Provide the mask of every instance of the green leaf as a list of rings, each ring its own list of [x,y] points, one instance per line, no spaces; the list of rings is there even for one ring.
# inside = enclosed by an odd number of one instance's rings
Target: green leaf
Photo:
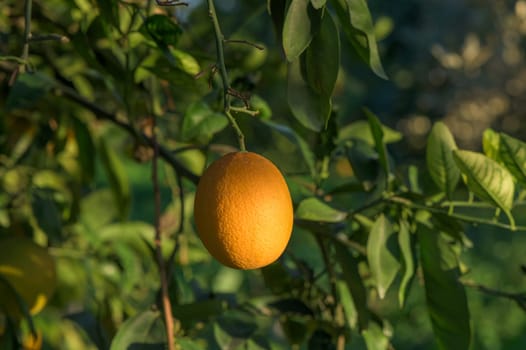
[[[314,131],[319,132],[326,124],[331,112],[331,103],[330,96],[323,94],[319,94],[305,82],[302,73],[302,59],[298,58],[289,63],[288,67],[287,88],[287,96],[289,106],[295,118],[305,127]]]
[[[460,178],[460,172],[454,161],[452,151],[458,149],[453,137],[447,126],[442,122],[437,122],[433,127],[428,138],[426,153],[427,168],[432,179],[440,190],[448,195],[449,199],[454,191]]]
[[[341,243],[335,242],[334,244],[336,256],[336,260],[342,271],[343,279],[346,284],[349,291],[350,291],[355,310],[357,311],[358,324],[361,330],[365,329],[369,323],[370,313],[367,307],[367,292],[363,281],[358,270],[358,262],[357,260],[348,249],[348,248]]]
[[[166,336],[164,324],[162,320],[160,312],[147,310],[137,314],[124,322],[120,327],[111,344],[110,350],[134,349],[163,350],[166,346]]]
[[[266,125],[275,130],[284,136],[293,143],[298,146],[299,149],[312,176],[314,177],[316,173],[315,157],[308,144],[305,140],[292,129],[290,127],[267,120],[262,120],[261,122]]]
[[[117,200],[110,189],[103,189],[92,192],[83,199],[80,206],[80,222],[95,234],[98,234],[98,230],[113,221],[118,217],[118,207],[116,203]]]
[[[182,141],[189,141],[196,140],[202,144],[208,144],[214,135],[225,128],[228,124],[228,120],[223,114],[212,111],[206,103],[202,101],[199,101],[192,104],[188,107],[184,116],[181,133]]]
[[[83,182],[87,184],[89,182],[93,179],[95,172],[95,157],[96,151],[95,147],[90,131],[88,127],[84,122],[77,118],[72,118],[73,127],[75,135],[75,139],[78,149],[78,157],[81,167],[81,174]]]
[[[434,228],[426,225],[418,225],[418,237],[420,249],[420,260],[424,277],[427,306],[436,339],[440,349],[447,350],[452,349],[465,350],[469,349],[471,340],[470,319],[466,294],[464,288],[458,280],[460,274],[457,256],[447,241],[445,235]]]
[[[282,35],[283,46],[287,60],[291,62],[297,59],[305,50],[309,45],[312,39],[313,25],[309,11],[310,0],[292,0],[286,15]]]
[[[373,138],[375,143],[375,147],[378,153],[380,163],[384,170],[386,174],[390,174],[390,168],[389,161],[385,144],[383,140],[384,136],[381,122],[379,120],[373,113],[366,109],[363,109],[368,119],[369,124]]]
[[[317,93],[328,96],[332,95],[340,67],[340,44],[339,33],[335,23],[330,13],[326,12],[322,19],[319,31],[314,34],[312,41],[306,51],[305,57],[306,69],[306,74],[308,83]]]
[[[398,295],[399,304],[401,308],[404,306],[406,300],[410,285],[415,273],[415,268],[413,248],[411,233],[409,227],[409,223],[404,220],[400,220],[399,225],[398,242],[402,259],[401,262],[401,269],[402,277],[399,288]]]
[[[119,28],[119,14],[118,7],[119,5],[117,1],[100,0],[96,0],[98,6],[100,10],[101,17],[107,22],[112,24],[115,28]]]
[[[378,323],[374,322],[370,322],[367,328],[362,331],[362,335],[364,338],[366,344],[367,350],[385,350],[389,349],[389,339],[384,333],[382,327]]]
[[[147,17],[139,30],[141,33],[149,37],[156,43],[161,47],[166,47],[170,45],[177,45],[179,38],[183,31],[180,26],[175,23],[167,16],[159,14],[154,14],[153,16]]]
[[[62,233],[62,227],[61,214],[56,204],[52,199],[52,195],[54,191],[48,188],[43,188],[36,191],[34,191],[32,198],[32,206],[33,214],[39,226],[46,234],[50,238],[59,240]]]
[[[334,0],[335,9],[337,13],[344,31],[348,39],[355,49],[360,57],[366,62],[376,75],[384,79],[388,79],[386,75],[381,62],[375,35],[375,30],[369,9],[366,0]]]
[[[326,5],[327,1],[328,0],[311,0],[311,5],[316,9],[320,9]]]
[[[53,86],[53,82],[51,78],[41,73],[38,72],[34,73],[27,73],[19,74],[14,84],[9,91],[5,105],[6,113],[14,109],[21,108],[28,109],[34,106]]]
[[[470,190],[482,199],[498,206],[506,212],[510,211],[513,203],[514,189],[514,185],[513,178],[509,172],[495,161],[479,153],[461,150],[453,151],[454,158],[462,173],[467,176],[467,185]]]
[[[375,143],[370,126],[368,121],[362,120],[358,120],[360,121],[353,122],[341,128],[338,133],[338,138],[337,142],[341,143],[351,139],[359,139],[374,147]],[[385,144],[394,143],[400,141],[403,137],[401,133],[388,127],[388,126],[382,124],[381,126],[383,134],[383,140]]]
[[[272,19],[274,30],[276,34],[276,39],[279,45],[279,47],[283,47],[283,30],[286,13],[285,13],[287,1],[285,0],[267,0],[267,9]]]
[[[504,165],[519,182],[524,186],[526,186],[526,143],[512,137],[501,132],[500,137],[499,157],[502,161]]]
[[[367,256],[372,276],[376,283],[376,288],[381,299],[383,299],[389,287],[392,283],[400,267],[400,263],[398,262],[399,248],[396,239],[395,231],[389,221],[382,213],[375,222],[370,232],[367,244]]]
[[[342,305],[343,311],[348,325],[350,329],[354,329],[357,325],[358,315],[351,296],[351,293],[346,283],[339,279],[336,283],[338,298],[339,303]]]
[[[359,139],[356,139],[349,144],[346,148],[347,157],[352,167],[354,174],[366,190],[370,190],[374,185],[380,172],[378,157],[378,155],[371,145]]]
[[[297,219],[320,222],[335,223],[344,221],[347,217],[347,213],[337,210],[327,205],[326,203],[315,197],[311,197],[301,201],[296,210],[294,217]]]
[[[500,161],[499,160],[500,134],[489,128],[484,131],[482,140],[483,148],[484,153],[490,158],[496,161]]]
[[[121,220],[127,219],[131,203],[131,199],[130,188],[127,173],[119,157],[111,147],[107,143],[105,139],[102,136],[99,141],[99,153],[110,185],[116,200],[116,202]]]

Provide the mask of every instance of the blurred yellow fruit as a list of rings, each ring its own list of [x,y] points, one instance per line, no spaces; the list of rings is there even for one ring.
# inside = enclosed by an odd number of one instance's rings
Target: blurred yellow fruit
[[[11,319],[20,319],[24,316],[12,288],[14,288],[27,305],[29,312],[33,315],[37,313],[45,306],[52,294],[56,286],[56,273],[54,261],[45,248],[39,246],[32,241],[22,237],[8,237],[0,240],[0,307]],[[6,281],[10,286],[6,285]]]

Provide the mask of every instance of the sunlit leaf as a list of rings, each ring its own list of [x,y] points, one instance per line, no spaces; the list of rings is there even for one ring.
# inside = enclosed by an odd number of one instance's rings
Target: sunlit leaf
[[[483,148],[484,154],[495,161],[499,161],[499,157],[500,137],[499,133],[489,128],[484,131],[482,141]]]
[[[316,9],[321,9],[327,2],[327,0],[311,0],[311,2],[312,6]]]
[[[364,113],[366,114],[375,144],[376,151],[378,152],[380,164],[383,168],[386,174],[390,174],[390,168],[389,161],[385,144],[384,140],[384,135],[382,125],[377,116],[376,117],[373,113],[366,109],[364,109]]]
[[[309,13],[310,0],[292,0],[288,9],[287,12],[284,23],[282,36],[283,46],[287,60],[291,62],[297,59],[308,46],[312,39],[312,26],[311,17]]]
[[[181,134],[183,141],[198,140],[199,143],[206,144],[211,140],[214,135],[225,128],[228,124],[228,120],[223,114],[212,111],[206,103],[202,101],[199,101],[192,104],[188,107],[184,116]]]
[[[372,19],[366,0],[335,0],[333,2],[337,14],[340,20],[341,26],[347,37],[359,55],[369,66],[376,75],[382,78],[387,79],[386,75],[381,62],[375,35],[375,31]]]
[[[331,101],[329,95],[319,94],[311,87],[306,83],[302,75],[301,59],[297,58],[288,64],[287,91],[288,104],[294,116],[301,124],[307,128],[319,132],[325,126],[331,111]]]
[[[398,260],[399,252],[398,241],[397,243],[395,232],[389,220],[382,214],[378,218],[375,222],[370,232],[367,244],[367,256],[372,276],[376,282],[376,288],[380,298],[384,298],[389,287],[392,283],[397,273],[400,268],[400,264]]]
[[[400,307],[404,306],[406,300],[410,285],[415,273],[415,268],[413,248],[411,233],[409,227],[409,222],[402,220],[399,223],[398,240],[401,256],[401,266],[402,280],[401,278],[398,294],[398,298]]]
[[[353,122],[339,129],[338,136],[338,142],[342,142],[346,141],[350,139],[359,139],[373,146],[374,146],[375,142],[368,121],[362,120],[358,120],[360,121]],[[383,140],[385,144],[394,143],[400,141],[403,137],[401,133],[388,127],[388,126],[382,124]]]
[[[513,202],[514,190],[514,183],[511,174],[499,164],[493,160],[479,153],[461,150],[457,150],[453,152],[455,160],[462,173],[467,176],[467,186],[474,194],[487,201],[500,207],[505,211],[511,210]]]
[[[358,261],[344,245],[340,243],[335,243],[336,260],[342,271],[342,277],[347,286],[347,287],[350,292],[354,307],[357,313],[358,323],[360,329],[365,329],[369,323],[370,313],[367,307],[367,294],[364,283],[358,271]]]
[[[455,189],[460,178],[460,172],[454,161],[452,150],[458,149],[453,137],[447,126],[442,122],[437,122],[433,127],[428,138],[426,154],[427,167],[431,177],[439,189],[450,197]]]
[[[385,350],[389,349],[389,339],[384,333],[381,326],[375,322],[369,322],[368,327],[361,332],[363,336],[366,344],[367,350]]]
[[[130,188],[127,174],[121,159],[113,149],[108,145],[106,140],[101,137],[99,141],[99,153],[112,190],[116,199],[116,203],[118,207],[120,216],[121,219],[125,219],[128,215],[131,203],[131,199]]]
[[[129,319],[121,325],[111,344],[110,350],[135,349],[162,350],[166,348],[166,331],[159,311],[153,311],[147,310],[137,314]]]
[[[420,251],[420,260],[424,276],[427,305],[436,340],[440,349],[445,350],[453,349],[464,350],[469,349],[471,338],[470,319],[465,289],[458,280],[460,274],[457,256],[448,243],[443,233],[439,232],[435,228],[424,225],[419,225],[418,236]]]
[[[340,43],[338,30],[330,13],[326,12],[322,19],[319,30],[314,35],[311,43],[307,49],[305,54],[306,76],[309,84],[317,93],[329,96],[332,95],[340,66]]]
[[[499,157],[510,172],[523,186],[526,186],[526,143],[523,142],[501,132],[500,137]]]
[[[296,210],[294,215],[296,219],[323,222],[333,222],[331,223],[341,222],[345,220],[347,216],[347,213],[338,210],[331,207],[319,199],[314,197],[312,197],[302,201],[298,206]]]

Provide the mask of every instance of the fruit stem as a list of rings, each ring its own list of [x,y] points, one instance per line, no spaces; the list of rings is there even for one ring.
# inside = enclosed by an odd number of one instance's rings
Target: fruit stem
[[[212,20],[215,35],[216,39],[217,63],[221,76],[223,88],[223,105],[225,114],[237,135],[240,149],[242,151],[246,151],[245,138],[236,120],[231,113],[230,97],[229,93],[230,89],[228,75],[225,63],[224,53],[224,49],[223,45],[225,41],[218,19],[215,7],[213,0],[208,0],[209,14]]]

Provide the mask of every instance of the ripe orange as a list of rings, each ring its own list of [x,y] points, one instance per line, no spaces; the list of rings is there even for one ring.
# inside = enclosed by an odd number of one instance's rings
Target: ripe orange
[[[217,160],[206,169],[198,184],[194,205],[194,214],[197,230],[204,245],[213,257],[226,266],[241,269],[256,269],[270,264],[279,258],[285,249],[291,236],[293,221],[293,210],[291,198],[286,182],[278,169],[272,162],[260,155],[250,152],[234,152],[226,155]]]

